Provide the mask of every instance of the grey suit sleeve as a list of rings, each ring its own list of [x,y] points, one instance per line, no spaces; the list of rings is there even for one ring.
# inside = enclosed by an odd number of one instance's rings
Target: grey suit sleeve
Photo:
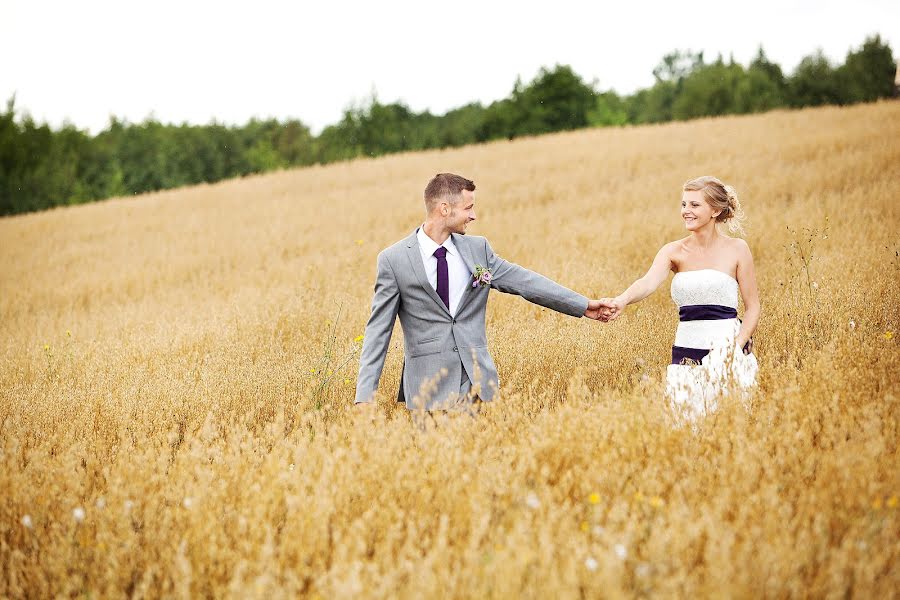
[[[491,287],[501,292],[519,295],[531,302],[574,317],[583,317],[588,305],[588,299],[584,296],[573,291],[539,274],[507,261],[495,254],[489,243],[485,240],[485,249],[488,260],[488,267],[492,273]]]
[[[366,326],[360,360],[360,366],[356,389],[355,403],[368,402],[372,401],[381,376],[391,336],[400,305],[400,294],[396,278],[387,256],[383,252],[378,255],[376,280],[371,313]]]

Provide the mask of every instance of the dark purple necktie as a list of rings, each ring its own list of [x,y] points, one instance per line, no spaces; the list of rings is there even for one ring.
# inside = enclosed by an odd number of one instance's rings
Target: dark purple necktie
[[[449,310],[449,279],[448,264],[446,259],[447,249],[442,246],[436,249],[433,254],[437,260],[437,293]]]

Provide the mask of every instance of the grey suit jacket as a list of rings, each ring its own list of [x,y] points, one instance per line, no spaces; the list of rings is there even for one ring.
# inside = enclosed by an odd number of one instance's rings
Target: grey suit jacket
[[[519,295],[534,303],[576,317],[582,317],[589,303],[587,298],[538,274],[500,258],[483,237],[453,234],[452,238],[470,272],[474,274],[477,264],[490,269],[493,275],[490,287],[467,287],[460,300],[456,315],[452,316],[427,279],[416,235],[415,231],[409,236],[378,254],[376,279],[371,315],[366,326],[356,390],[355,403],[371,401],[378,387],[395,321],[399,315],[404,336],[405,362],[401,392],[408,408],[440,409],[456,402],[463,370],[482,400],[490,402],[499,386],[497,371],[487,347],[485,320],[489,289]]]

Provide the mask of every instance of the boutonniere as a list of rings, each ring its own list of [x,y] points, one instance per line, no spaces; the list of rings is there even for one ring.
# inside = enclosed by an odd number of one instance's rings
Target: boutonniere
[[[472,287],[474,288],[480,286],[482,287],[489,286],[492,280],[492,271],[480,265],[476,265],[476,269],[473,275]]]

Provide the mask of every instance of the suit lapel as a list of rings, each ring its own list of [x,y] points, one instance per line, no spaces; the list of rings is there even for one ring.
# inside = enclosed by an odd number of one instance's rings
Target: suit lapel
[[[415,232],[407,241],[407,256],[414,272],[420,284],[444,313],[450,315],[449,310],[429,282],[425,272],[418,241]]]
[[[464,290],[457,309],[457,315],[461,314],[462,309],[468,301],[474,295],[471,283],[475,270],[475,263],[469,245],[462,235],[452,234],[453,243],[458,250],[468,270],[469,274],[468,282]]]

